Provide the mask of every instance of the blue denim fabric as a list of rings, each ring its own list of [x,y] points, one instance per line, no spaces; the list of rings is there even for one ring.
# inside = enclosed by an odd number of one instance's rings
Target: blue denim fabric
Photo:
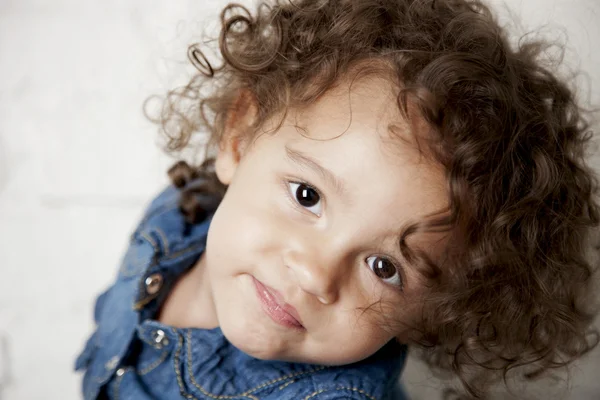
[[[230,344],[218,328],[210,330],[190,328],[182,329],[164,325],[152,319],[177,278],[197,261],[204,250],[210,218],[199,224],[187,224],[178,208],[179,192],[175,187],[169,187],[152,201],[141,222],[132,235],[129,247],[124,257],[115,284],[97,298],[94,314],[97,327],[76,362],[76,370],[85,370],[83,381],[83,395],[86,400],[101,398],[120,399],[241,399],[252,400],[265,399],[298,400],[358,399],[369,400],[406,399],[399,384],[399,377],[405,361],[406,348],[394,342],[389,343],[374,356],[355,364],[335,367],[261,360],[250,357]]]

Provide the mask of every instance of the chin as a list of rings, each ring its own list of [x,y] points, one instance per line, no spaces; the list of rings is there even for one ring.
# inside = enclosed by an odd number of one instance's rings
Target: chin
[[[245,326],[241,324],[222,323],[220,328],[227,340],[234,346],[243,352],[255,358],[265,360],[272,360],[287,361],[285,355],[285,348],[284,343],[280,338],[274,337],[273,333],[269,334],[255,324],[252,326]]]

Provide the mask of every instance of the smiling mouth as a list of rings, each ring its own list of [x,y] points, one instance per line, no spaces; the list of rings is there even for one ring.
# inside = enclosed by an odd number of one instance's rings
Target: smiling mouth
[[[281,296],[273,289],[263,284],[253,277],[252,277],[258,297],[260,301],[263,310],[272,320],[280,325],[290,328],[299,329],[304,329],[299,316],[294,307],[282,301]]]

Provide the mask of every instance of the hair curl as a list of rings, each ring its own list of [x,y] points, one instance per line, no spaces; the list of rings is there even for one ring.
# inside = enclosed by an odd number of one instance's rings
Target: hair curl
[[[198,44],[190,47],[189,58],[201,71],[185,86],[167,94],[158,122],[168,139],[167,148],[172,151],[185,149],[196,134],[208,135],[212,147],[219,142],[227,118],[241,92],[250,92],[259,107],[255,127],[290,108],[311,104],[330,89],[355,65],[381,60],[398,84],[398,108],[411,121],[411,108],[426,122],[432,153],[447,171],[450,209],[408,228],[400,244],[403,251],[426,271],[432,283],[413,342],[420,345],[429,364],[456,373],[470,397],[484,397],[490,384],[516,368],[526,366],[525,377],[532,378],[552,368],[564,366],[591,349],[599,341],[590,326],[593,315],[589,303],[598,250],[591,242],[591,233],[600,221],[596,179],[584,160],[591,122],[575,100],[574,91],[542,62],[542,55],[551,45],[542,41],[522,40],[514,49],[488,7],[476,0],[284,0],[260,4],[254,14],[240,5],[230,4],[221,13],[222,28],[218,43],[223,62],[218,68],[210,64]],[[182,208],[192,222],[216,207],[225,189],[213,175],[210,153],[205,163],[195,168],[181,162],[171,171],[173,182],[185,192]],[[417,231],[450,231],[445,259],[437,264],[406,246],[406,238]],[[204,184],[187,185],[200,176],[205,176]]]

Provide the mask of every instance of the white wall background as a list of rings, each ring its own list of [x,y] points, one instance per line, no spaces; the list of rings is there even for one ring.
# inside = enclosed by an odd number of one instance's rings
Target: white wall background
[[[200,0],[97,0],[0,0],[0,399],[79,399],[79,376],[72,372],[73,361],[92,327],[92,303],[96,293],[111,282],[129,233],[148,199],[167,182],[164,172],[171,161],[158,150],[156,128],[144,119],[141,110],[143,100],[151,94],[161,94],[186,77],[186,45],[196,39],[225,2]],[[591,99],[600,104],[600,54],[597,41],[600,37],[600,0],[508,0],[509,7],[524,18],[526,28],[548,24],[547,31],[563,26],[569,37],[568,63],[590,73]],[[598,350],[574,369],[571,395],[556,389],[539,389],[538,393],[551,393],[557,398],[600,399],[600,356]],[[433,399],[439,385],[417,362],[411,362],[404,378],[414,399]]]

